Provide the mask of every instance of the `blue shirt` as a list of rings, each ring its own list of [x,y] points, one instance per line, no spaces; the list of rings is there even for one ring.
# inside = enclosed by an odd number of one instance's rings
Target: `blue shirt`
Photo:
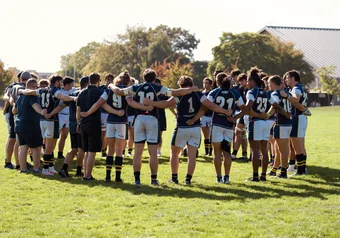
[[[200,120],[197,120],[194,124],[190,126],[186,124],[186,121],[193,118],[199,110],[201,107],[203,101],[207,99],[207,97],[200,92],[193,92],[187,95],[178,97],[174,97],[177,103],[177,126],[178,128],[199,127],[200,125]]]
[[[304,89],[301,83],[299,83],[295,85],[290,91],[291,94],[300,95],[299,103],[307,107],[307,98],[308,100],[307,94]],[[292,116],[298,116],[302,114],[303,112],[296,108],[297,107],[292,106]]]
[[[267,93],[267,92],[260,88],[256,87],[253,88],[247,92],[246,99],[247,97],[247,104],[248,102],[249,101],[253,101],[252,110],[257,113],[259,113],[266,112],[267,108],[267,104],[269,104],[269,97]],[[263,119],[250,116],[249,117],[249,121],[263,120]]]
[[[216,88],[209,93],[208,98],[210,101],[216,104],[225,109],[231,109],[235,112],[236,107],[244,105],[243,99],[242,98],[238,91],[231,89]],[[227,120],[225,114],[221,114],[214,112],[213,115],[212,120],[212,124],[215,125],[226,128],[230,128],[232,129],[234,125],[234,123]]]
[[[280,94],[280,90],[277,90],[272,92],[269,102],[272,104],[276,103],[283,108],[285,112],[290,113],[291,113],[291,104],[287,98],[283,98]],[[276,113],[276,121],[275,119],[276,125],[290,125],[292,124],[291,119],[287,118],[281,114],[277,112]],[[288,95],[288,91],[285,89],[281,89],[284,90]]]

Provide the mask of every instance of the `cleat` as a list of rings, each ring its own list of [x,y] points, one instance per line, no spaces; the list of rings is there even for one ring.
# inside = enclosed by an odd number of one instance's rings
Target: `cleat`
[[[269,176],[276,176],[276,172],[271,171],[267,173]]]
[[[225,176],[224,175],[223,183],[226,184],[230,184],[230,182],[229,177]]]
[[[184,183],[184,185],[191,185],[191,181],[189,180],[185,180]]]
[[[59,172],[55,170],[54,166],[50,166],[52,167],[49,167],[49,172],[54,173],[52,174],[56,174]]]
[[[260,177],[260,181],[267,181],[266,178],[266,176],[261,175]]]
[[[65,178],[69,177],[69,176],[68,172],[64,170],[60,170],[58,173],[61,177]]]
[[[29,172],[30,171],[26,169],[24,170],[20,170],[20,173],[28,174]]]
[[[106,183],[110,183],[111,181],[111,177],[106,177],[105,180]]]
[[[233,161],[236,160],[236,155],[231,155],[231,158]]]
[[[140,180],[136,180],[135,183],[136,187],[141,187],[141,183]]]
[[[295,170],[295,165],[289,165],[288,170],[287,168],[287,172],[294,172]]]
[[[131,153],[126,153],[128,154],[125,156],[130,157],[132,156]]]
[[[33,174],[37,174],[41,173],[41,170],[39,169],[35,170],[35,168],[32,172]]]
[[[84,175],[82,172],[81,173],[77,173],[76,172],[75,177],[83,177]]]
[[[150,185],[155,186],[159,186],[159,181],[157,180],[151,180],[151,181]]]
[[[217,177],[216,182],[217,183],[223,183],[222,177]]]
[[[43,169],[41,173],[41,176],[53,176],[54,174],[47,169]]]
[[[16,170],[20,170],[20,165],[16,165],[15,168]]]
[[[15,169],[15,166],[11,163],[6,163],[4,166],[4,168],[13,169],[11,170]]]
[[[259,178],[251,177],[247,179],[246,182],[259,182]]]
[[[277,177],[280,178],[287,179],[287,177],[288,179],[287,174],[280,173]]]
[[[96,179],[92,176],[89,178],[85,177],[84,176],[82,180],[85,181],[92,181]]]
[[[123,183],[123,180],[121,179],[115,179],[115,182],[118,183]]]
[[[171,179],[167,181],[170,183],[179,184],[179,183],[178,179]]]

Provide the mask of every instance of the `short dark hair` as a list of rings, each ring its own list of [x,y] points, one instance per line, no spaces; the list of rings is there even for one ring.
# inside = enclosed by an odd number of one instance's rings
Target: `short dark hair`
[[[66,76],[65,76],[63,80],[63,85],[65,86],[74,82],[74,79],[72,77]]]
[[[40,88],[42,84],[44,87],[49,87],[50,83],[50,81],[46,79],[40,79],[39,82],[39,86]]]
[[[37,80],[39,79],[39,76],[37,74],[30,72],[32,78],[33,78]]]
[[[213,80],[208,77],[206,77],[203,79],[203,83],[205,81],[209,81],[210,84],[214,83],[213,82]]]
[[[177,83],[179,87],[180,86],[182,88],[188,87],[192,87],[193,85],[193,80],[190,76],[186,76],[184,75],[180,77]]]
[[[213,75],[215,77],[220,73],[225,72],[222,70],[216,70]]]
[[[100,75],[97,73],[91,73],[89,76],[89,80],[91,84],[98,84],[96,83],[100,82]]]
[[[86,88],[88,85],[89,81],[89,77],[87,76],[83,76],[80,80],[80,85],[81,89]]]
[[[296,82],[300,82],[300,75],[298,71],[296,70],[291,70],[287,72],[288,76],[292,78],[293,76]]]
[[[155,80],[157,76],[156,72],[152,69],[149,68],[145,70],[143,74],[143,77],[146,82],[148,82],[153,83]]]
[[[247,80],[247,75],[244,73],[242,73],[238,75],[237,81],[246,80]]]
[[[241,71],[239,69],[235,69],[231,71],[231,77],[237,76],[241,74]]]
[[[227,74],[223,72],[221,73],[219,73],[216,77],[216,81],[218,85],[220,85],[221,88],[225,89],[229,89],[230,87],[230,80]]]
[[[156,84],[162,85],[161,84],[161,80],[158,78],[156,78],[154,82]]]
[[[248,72],[248,80],[254,80],[257,86],[260,87],[261,87],[261,82],[262,82],[259,75],[259,68],[258,70],[257,66],[255,66],[251,68]]]
[[[111,79],[113,80],[114,79],[114,75],[110,73],[109,73],[107,74],[106,74],[104,79],[106,80]]]
[[[49,77],[50,85],[54,86],[55,83],[63,80],[62,76],[55,74],[54,74]]]
[[[274,75],[270,77],[269,77],[268,81],[269,83],[273,82],[275,85],[280,86],[282,82],[282,81],[281,77],[278,75]]]
[[[126,86],[129,85],[130,82],[130,80],[131,82],[129,73],[126,69],[124,72],[120,73],[117,79],[115,79],[115,84],[122,84]]]

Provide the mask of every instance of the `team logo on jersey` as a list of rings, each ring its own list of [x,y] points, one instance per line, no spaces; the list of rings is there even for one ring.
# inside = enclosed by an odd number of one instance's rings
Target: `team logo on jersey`
[[[228,94],[230,92],[228,91],[223,91],[220,93],[224,94]]]
[[[145,86],[144,88],[146,91],[149,87],[150,86]]]
[[[262,91],[260,91],[260,95],[263,95],[264,92]]]

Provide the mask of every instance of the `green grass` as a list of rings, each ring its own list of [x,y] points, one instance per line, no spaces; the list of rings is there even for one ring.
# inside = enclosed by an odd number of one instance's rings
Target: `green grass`
[[[142,173],[143,188],[136,188],[133,184],[132,160],[126,158],[122,176],[126,183],[120,185],[104,183],[105,171],[105,160],[99,157],[94,172],[94,176],[98,181],[84,182],[77,178],[63,179],[57,176],[53,178],[43,178],[39,176],[23,175],[18,172],[0,168],[0,237],[35,237],[39,236],[58,237],[219,237],[339,237],[340,227],[340,123],[340,107],[311,108],[313,116],[309,118],[306,142],[308,154],[308,176],[283,180],[270,177],[266,183],[261,182],[256,184],[244,182],[252,173],[251,164],[234,162],[232,166],[230,185],[216,184],[214,169],[211,158],[199,156],[192,187],[170,184],[166,182],[171,177],[169,161],[169,146],[173,129],[175,125],[173,118],[168,113],[168,130],[164,136],[163,156],[160,160],[159,175],[161,187],[149,187],[149,173],[146,150],[144,154]],[[2,116],[0,122],[0,147],[4,148],[7,132]],[[186,160],[182,157],[179,171],[180,181],[185,180]],[[4,149],[1,149],[0,157],[4,159]],[[60,168],[62,162],[58,161],[56,168]],[[71,174],[74,174],[74,165],[71,169]],[[201,147],[200,154],[204,154]]]

